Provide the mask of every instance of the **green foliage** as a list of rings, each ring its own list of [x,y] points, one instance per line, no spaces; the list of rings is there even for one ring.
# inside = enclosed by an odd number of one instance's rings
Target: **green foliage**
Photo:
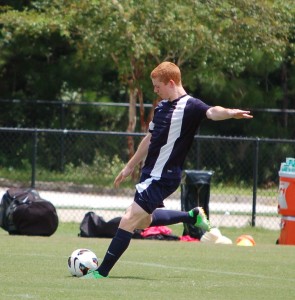
[[[50,1],[3,1],[0,18],[0,98],[21,99],[19,104],[4,103],[0,113],[0,126],[16,127],[61,128],[122,131],[127,127],[128,111],[120,108],[77,106],[75,102],[126,102],[130,87],[143,90],[144,102],[151,102],[155,99],[149,76],[151,69],[162,60],[171,60],[180,65],[183,72],[183,83],[190,93],[203,99],[211,105],[249,108],[294,108],[295,82],[294,40],[295,6],[292,0],[258,0],[229,1],[173,0],[161,1],[73,0],[67,1],[54,0]],[[285,114],[276,116],[256,113],[252,122],[224,122],[221,126],[213,122],[202,127],[202,133],[233,135],[294,138],[295,122]],[[94,164],[96,143],[77,139],[66,162],[62,164],[62,137],[60,147],[55,146],[54,138],[40,137],[40,143],[46,150],[46,154],[40,154],[38,163],[47,170],[55,170],[71,164],[76,168],[84,164]],[[18,164],[18,158],[13,155],[31,152],[31,147],[21,140],[12,146],[1,145],[1,151],[8,154],[8,158],[0,157],[1,163],[14,167]],[[52,105],[38,105],[24,100],[62,100],[62,106]],[[107,143],[109,150],[100,154],[112,158],[119,150],[114,141]]]
[[[12,97],[32,99],[40,98],[45,99],[55,99],[61,88],[61,83],[59,71],[63,64],[67,64],[75,47],[71,44],[69,31],[61,18],[57,16],[53,18],[43,13],[28,11],[19,12],[15,11],[8,11],[7,13],[0,16],[1,23],[6,25],[2,29],[1,33],[0,48],[4,49],[4,59],[7,63],[2,67],[1,77],[7,76],[14,79],[7,82],[7,90],[3,89],[2,97]]]
[[[99,186],[112,187],[113,182],[115,178],[124,166],[125,162],[122,162],[117,155],[111,158],[108,156],[102,156],[97,152],[92,164],[91,165],[83,163],[79,166],[75,166],[71,164],[66,165],[64,173],[62,175],[63,180],[73,182],[78,184],[81,183],[95,184]]]
[[[117,69],[121,81],[124,85],[131,76],[139,85],[148,79],[149,70],[158,62],[167,59],[175,61],[189,71],[198,68],[199,72],[192,77],[189,86],[199,80],[211,82],[212,71],[226,70],[224,71],[238,74],[245,70],[246,65],[257,65],[253,56],[258,50],[272,62],[278,64],[285,59],[286,49],[290,50],[287,59],[292,57],[293,49],[292,38],[293,34],[291,25],[294,20],[294,7],[290,1],[241,1],[234,4],[230,1],[177,1],[165,1],[164,7],[160,1],[88,1],[79,2],[71,0],[66,2],[54,1],[33,1],[28,11],[9,11],[1,16],[2,30],[2,47],[21,51],[21,55],[38,56],[50,61],[60,60],[57,49],[65,51],[66,60],[61,62],[61,67],[70,63],[73,69],[77,69],[77,65],[100,64],[104,61],[113,62],[113,67]],[[74,61],[67,61],[69,53],[74,57]]]
[[[80,185],[92,185],[97,188],[109,187],[109,188],[113,187],[113,182],[118,173],[121,171],[125,163],[116,155],[111,158],[105,155],[101,155],[97,152],[93,162],[89,164],[82,162],[77,166],[72,163],[69,163],[64,166],[62,172],[57,169],[49,170],[51,169],[42,166],[38,167],[36,176],[37,182],[51,182],[53,189],[56,182],[64,182]],[[20,161],[18,166],[1,167],[0,173],[0,177],[9,180],[22,183],[24,185],[31,185],[27,180],[31,178],[32,168],[30,164],[27,160]],[[6,163],[2,163],[2,165],[10,165]]]

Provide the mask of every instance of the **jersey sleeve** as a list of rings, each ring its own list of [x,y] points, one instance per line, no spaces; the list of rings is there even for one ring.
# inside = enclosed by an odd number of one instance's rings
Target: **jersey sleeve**
[[[205,119],[206,117],[206,113],[207,111],[211,106],[202,101],[202,100],[195,98],[195,102],[197,110],[198,112],[199,110],[201,119]]]
[[[162,104],[161,102],[155,107],[154,111],[154,115],[152,120],[149,124],[149,126],[148,130],[151,134],[153,132],[154,128],[155,125],[154,120],[155,115],[159,109],[159,108]]]
[[[148,130],[151,134],[153,131],[154,127],[154,123],[152,120],[149,124],[149,130]]]

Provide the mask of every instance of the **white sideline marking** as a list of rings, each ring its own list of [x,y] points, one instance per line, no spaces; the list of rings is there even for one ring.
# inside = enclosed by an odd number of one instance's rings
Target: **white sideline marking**
[[[147,267],[169,269],[177,270],[182,271],[201,272],[206,273],[210,273],[224,275],[235,276],[248,277],[260,279],[269,279],[277,281],[278,280],[293,282],[295,282],[295,279],[283,277],[277,277],[261,275],[257,274],[243,273],[235,272],[221,271],[215,270],[203,269],[187,267],[179,267],[160,264],[150,263],[146,263],[130,261],[119,261],[119,262],[127,264],[139,265]]]
[[[168,269],[183,271],[211,273],[215,274],[233,276],[237,276],[254,278],[261,279],[269,279],[277,281],[279,280],[291,282],[295,282],[295,279],[283,277],[266,276],[264,275],[245,273],[233,272],[214,270],[196,268],[186,267],[180,267],[160,264],[139,262],[133,261],[119,260],[118,263],[137,265],[147,267],[157,268]],[[25,253],[21,255],[24,256],[29,256],[52,257],[56,257],[56,255],[33,254]],[[12,253],[11,255],[14,256],[19,256],[19,254]],[[68,258],[68,256],[64,256],[64,258]]]
[[[11,294],[7,294],[3,296],[14,298],[13,299],[17,298],[28,299],[34,299],[38,296],[34,295],[26,294],[17,294],[9,295]]]

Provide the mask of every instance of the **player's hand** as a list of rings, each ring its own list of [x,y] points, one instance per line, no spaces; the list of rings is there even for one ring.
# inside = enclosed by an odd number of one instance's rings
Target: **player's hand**
[[[125,167],[119,174],[114,181],[114,184],[115,188],[118,188],[121,182],[133,172],[134,168],[131,168],[127,166],[125,166]]]
[[[251,113],[250,111],[246,111],[238,109],[233,109],[231,110],[232,116],[232,118],[238,119],[242,119],[244,118],[249,119],[254,117],[249,113]]]

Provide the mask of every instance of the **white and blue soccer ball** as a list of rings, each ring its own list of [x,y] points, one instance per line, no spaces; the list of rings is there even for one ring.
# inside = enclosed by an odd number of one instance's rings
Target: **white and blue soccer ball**
[[[87,274],[89,270],[94,270],[98,268],[98,259],[95,253],[88,249],[84,249],[83,248],[79,249],[74,250],[68,259],[68,269],[72,276],[78,277],[82,277],[82,276]]]

